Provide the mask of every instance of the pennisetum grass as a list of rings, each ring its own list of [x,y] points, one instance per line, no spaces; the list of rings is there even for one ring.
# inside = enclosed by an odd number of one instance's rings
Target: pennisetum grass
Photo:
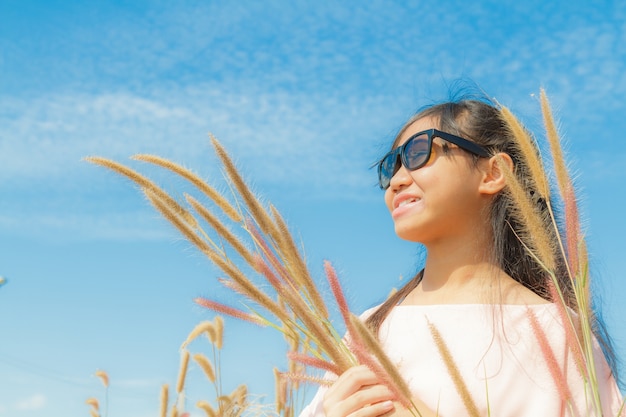
[[[211,136],[211,142],[226,174],[235,202],[221,194],[190,170],[161,157],[141,154],[133,158],[165,169],[189,182],[213,203],[215,207],[204,204],[190,194],[184,194],[184,204],[178,201],[143,175],[119,163],[98,157],[88,157],[87,161],[103,166],[134,181],[142,190],[150,203],[213,263],[227,276],[219,281],[244,297],[249,312],[200,297],[194,300],[200,305],[226,315],[278,329],[288,341],[299,341],[289,350],[298,353],[300,358],[310,357],[309,363],[328,363],[337,374],[359,363],[329,319],[329,309],[317,287],[302,255],[280,213],[271,204],[267,210],[246,184],[225,149],[215,138]],[[335,290],[336,299],[347,327],[352,328],[345,301]],[[289,375],[303,375],[302,367],[307,363],[291,361]],[[248,244],[225,223],[224,216],[247,235]],[[286,398],[282,412],[294,413],[294,398]],[[252,274],[271,286],[263,286],[244,270],[243,266],[251,270]],[[183,352],[196,335],[192,334],[183,344]],[[218,245],[210,233],[215,233],[223,243]],[[329,264],[325,264],[327,274],[335,274]],[[297,386],[299,378],[291,378],[292,388]],[[334,289],[340,287],[337,278],[333,275]],[[195,333],[204,331],[201,325]],[[379,348],[376,355],[384,355]],[[377,362],[384,363],[382,356]],[[227,246],[235,250],[228,252]]]
[[[481,417],[478,408],[467,387],[448,347],[436,326],[429,322],[429,328],[440,355],[457,390],[462,400],[469,415],[473,417]]]
[[[592,312],[589,285],[588,261],[585,238],[581,228],[575,188],[568,170],[560,139],[546,93],[542,88],[540,95],[540,103],[550,151],[549,158],[554,171],[554,187],[557,191],[556,195],[550,195],[548,181],[541,159],[536,158],[537,148],[531,137],[513,115],[506,108],[502,108],[502,117],[515,137],[524,157],[522,168],[529,172],[535,187],[546,203],[548,219],[538,212],[534,200],[528,196],[524,189],[525,184],[521,183],[512,169],[505,170],[508,191],[520,224],[520,230],[514,230],[531,254],[544,267],[547,279],[546,288],[550,298],[556,306],[564,328],[567,347],[580,374],[589,390],[587,397],[589,404],[597,415],[602,415],[602,407],[595,368],[593,329],[595,325],[595,318]],[[528,318],[547,366],[564,403],[569,403],[571,396],[567,381],[558,366],[546,335],[533,312],[529,308]],[[564,266],[558,267],[557,257],[564,260]],[[563,207],[562,213],[556,213],[555,206]],[[561,279],[564,267],[566,277]],[[503,167],[505,161],[499,161]]]
[[[375,337],[349,311],[335,272],[328,262],[324,267],[334,298],[333,308],[343,316],[348,335],[345,340],[330,321],[329,310],[285,221],[275,207],[266,208],[247,185],[223,146],[211,135],[211,143],[221,163],[231,195],[222,194],[193,172],[169,160],[153,155],[137,155],[132,158],[160,167],[185,180],[210,201],[210,205],[187,193],[181,203],[143,175],[122,164],[100,157],[87,157],[87,161],[100,165],[128,178],[138,185],[153,206],[191,243],[226,275],[217,280],[242,298],[243,308],[239,309],[201,297],[194,299],[197,304],[219,313],[278,330],[289,343],[289,372],[276,371],[276,413],[283,417],[292,417],[295,407],[292,392],[300,381],[325,382],[302,371],[303,365],[339,374],[358,363],[365,364],[378,374],[403,405],[419,415],[406,384],[382,350]],[[557,306],[566,332],[567,344],[578,368],[591,390],[590,398],[597,412],[601,414],[593,354],[593,317],[591,306],[586,245],[581,231],[575,192],[560,146],[560,141],[545,92],[541,90],[541,103],[552,162],[556,175],[557,195],[552,195],[549,176],[534,139],[507,108],[501,106],[501,116],[516,140],[522,159],[521,166],[513,167],[501,156],[496,160],[505,175],[511,211],[516,215],[515,233],[531,255],[545,269],[546,291]],[[431,324],[431,334],[470,416],[478,415],[478,410],[438,330]],[[234,395],[224,395],[216,385],[217,408],[205,402],[196,403],[209,417],[222,416],[228,407],[238,415],[246,406]],[[183,355],[192,340],[204,332],[211,337],[215,352],[221,350],[221,327],[204,323],[199,325],[182,345]],[[202,355],[193,355],[194,360],[204,371],[209,380],[217,384],[219,369],[211,368],[209,359]],[[530,312],[529,319],[550,369],[550,351]],[[563,398],[569,399],[566,381],[553,370],[550,371]],[[560,258],[565,260],[570,285],[566,286],[559,279]],[[563,222],[559,220],[554,208],[556,198],[562,199],[557,207],[564,207]],[[520,172],[529,173],[531,184],[518,180]],[[547,212],[538,209],[537,200],[545,201]],[[179,379],[176,392],[181,393],[183,387]],[[536,191],[536,195],[528,195],[528,187]]]
[[[167,384],[163,384],[161,388],[160,401],[160,417],[166,417],[169,400],[169,385]]]

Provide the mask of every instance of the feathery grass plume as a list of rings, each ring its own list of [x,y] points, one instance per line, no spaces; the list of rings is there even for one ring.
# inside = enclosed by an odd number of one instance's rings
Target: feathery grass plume
[[[97,399],[92,397],[89,397],[85,402],[86,404],[91,406],[92,407],[97,411],[99,410],[99,403]]]
[[[216,138],[211,135],[210,138],[213,146],[225,169],[228,176],[243,199],[250,211],[254,219],[264,232],[274,238],[279,235],[275,226],[254,194],[250,190],[237,170],[230,157]]]
[[[530,174],[541,197],[548,199],[550,192],[548,179],[546,176],[542,161],[533,139],[529,133],[507,107],[502,106],[500,109],[503,120],[506,122],[509,130],[512,134],[516,144],[520,151],[524,159],[525,165],[528,167]]]
[[[184,218],[186,222],[190,224],[193,228],[197,228],[198,225],[194,217],[163,190],[153,182],[144,176],[133,170],[123,165],[109,159],[92,156],[84,158],[87,161],[107,168],[130,179],[143,189],[148,189],[173,208],[176,214]]]
[[[527,315],[530,322],[533,333],[536,338],[544,359],[558,391],[563,403],[567,403],[572,397],[565,376],[562,371],[551,347],[549,343],[548,338],[541,326],[537,317],[533,310],[527,307]]]
[[[211,321],[203,321],[195,326],[193,330],[189,334],[186,340],[182,344],[180,348],[181,350],[186,348],[189,343],[190,343],[203,333],[208,332],[215,327]]]
[[[300,255],[299,251],[294,241],[285,221],[279,212],[274,206],[270,205],[270,210],[272,215],[278,228],[280,235],[283,239],[283,243],[281,246],[282,252],[286,258],[286,262],[295,268],[294,278],[301,286],[305,288],[306,292],[321,317],[328,318],[329,316],[326,306],[312,278],[304,261]]]
[[[207,417],[218,417],[217,413],[216,412],[213,408],[208,402],[201,400],[196,403],[196,407],[202,409],[205,413]]]
[[[297,374],[289,373],[281,373],[281,377],[291,381],[310,383],[315,385],[322,386],[330,387],[336,380],[325,379],[316,377],[303,373],[295,373]]]
[[[245,261],[249,264],[251,263],[251,255],[249,250],[244,245],[236,235],[235,235],[207,209],[198,201],[190,195],[185,194],[185,199],[201,217],[203,219],[221,236],[226,240]]]
[[[564,192],[570,185],[570,180],[564,157],[561,146],[560,140],[547,96],[543,87],[540,91],[540,99],[546,134],[550,148],[555,172],[558,186],[562,198],[564,199]]]
[[[353,335],[357,333],[352,324],[351,315],[347,302],[335,271],[330,262],[326,261],[324,263],[324,268],[326,276],[338,306],[340,312],[347,327],[348,334]]]
[[[209,259],[232,279],[237,282],[240,288],[244,291],[246,296],[265,308],[271,313],[280,318],[284,316],[283,312],[280,309],[266,294],[261,291],[237,268],[230,261],[225,259],[217,253],[205,242],[186,223],[162,200],[150,190],[144,189],[145,194],[154,207],[180,231],[188,240],[199,248]]]
[[[169,385],[167,384],[163,384],[161,388],[160,401],[160,417],[166,417],[169,399]]]
[[[245,321],[264,327],[268,324],[267,321],[265,321],[258,316],[236,309],[214,301],[212,301],[202,297],[198,297],[194,299],[195,303],[205,308],[215,311],[215,312],[223,314]],[[215,334],[213,330],[213,338],[210,339],[213,343],[214,341]]]
[[[223,343],[223,331],[224,325],[223,320],[221,316],[216,316],[214,319],[214,325],[215,329],[216,337],[215,345],[217,349],[222,349]]]
[[[272,284],[278,293],[288,302],[289,306],[310,333],[311,337],[321,346],[331,359],[340,369],[345,370],[352,366],[352,362],[351,358],[346,352],[341,350],[337,342],[324,326],[323,322],[313,314],[309,314],[311,311],[300,297],[300,294],[288,291],[287,287],[283,285],[278,281],[265,261],[260,256],[256,256],[260,272],[267,278],[269,283]]]
[[[520,225],[524,229],[515,231],[527,247],[531,256],[536,256],[541,264],[549,271],[553,271],[556,265],[554,257],[554,249],[548,234],[547,234],[542,216],[537,210],[532,202],[527,195],[524,188],[517,179],[511,168],[500,155],[496,155],[496,160],[504,175],[507,187],[506,189],[515,204],[511,208]]]
[[[211,363],[207,357],[200,353],[193,354],[194,361],[199,365],[209,380],[213,383],[216,381],[216,376],[213,367]]]
[[[376,338],[362,321],[355,315],[351,314],[349,318],[355,333],[350,335],[350,346],[359,359],[359,361],[367,366],[380,377],[401,404],[409,410],[416,410],[411,400],[411,393],[407,384],[396,367],[385,354]],[[370,360],[376,358],[375,363]]]
[[[93,417],[100,417],[100,414],[96,411],[94,409],[90,409],[89,412],[90,412],[90,416]]]
[[[208,330],[206,333],[207,335],[207,337],[211,343],[211,344],[215,345],[216,341],[216,331],[214,326],[212,325]]]
[[[276,405],[275,408],[278,415],[285,411],[285,406],[287,402],[287,380],[282,377],[282,373],[276,368],[274,368],[275,386],[275,401]]]
[[[457,390],[469,415],[476,417],[481,417],[477,406],[470,393],[463,379],[451,353],[448,348],[446,343],[436,326],[429,321],[428,323],[431,334],[440,354],[440,355]]]
[[[182,166],[164,158],[155,155],[143,154],[138,154],[131,157],[133,159],[155,164],[167,169],[177,174],[186,179],[213,201],[229,218],[235,222],[240,222],[242,219],[240,213],[218,192],[214,188],[210,186],[196,174],[190,170]]]
[[[222,313],[263,325],[272,325],[296,344],[294,351],[301,349],[296,342],[301,334],[306,342],[303,349],[314,357],[333,363],[340,374],[356,363],[355,359],[330,322],[327,308],[283,219],[275,208],[270,206],[271,216],[264,208],[242,179],[228,155],[216,139],[212,138],[212,143],[232,186],[244,203],[254,222],[248,221],[244,228],[255,243],[257,248],[265,258],[248,250],[218,219],[193,197],[185,195],[187,202],[213,229],[233,247],[245,262],[267,279],[279,296],[274,300],[275,294],[264,291],[251,281],[226,254],[221,247],[212,242],[196,220],[193,214],[180,206],[174,199],[146,178],[119,164],[96,158],[88,159],[94,163],[98,163],[130,178],[141,187],[149,202],[186,238],[227,275],[226,279],[219,279],[222,283],[263,308],[277,319],[282,325],[274,324],[249,307],[251,314],[200,298],[195,299],[197,303]],[[201,179],[190,171],[158,157],[141,155],[135,158],[162,166],[190,181],[202,190]],[[181,399],[185,372],[181,370],[177,387],[178,397],[177,405],[182,406]],[[183,343],[183,363],[186,369],[190,354],[185,348],[193,338]],[[296,374],[301,372],[302,364],[292,363],[289,372]],[[283,408],[283,415],[294,413],[288,399]],[[344,316],[348,305],[340,299]],[[206,333],[217,333],[214,324]],[[215,347],[219,338],[213,334]]]
[[[244,384],[240,384],[230,395],[234,402],[240,405],[244,405],[246,403],[248,394],[248,389],[246,385]]]
[[[109,379],[108,375],[105,371],[101,370],[97,370],[94,375],[99,378],[102,382],[105,388],[108,388],[109,384]]]
[[[580,232],[580,223],[576,198],[574,189],[571,178],[569,174],[561,146],[559,137],[545,90],[541,89],[541,106],[546,130],[546,134],[549,143],[559,191],[561,197],[564,203],[565,213],[565,236],[567,253],[566,254],[571,276],[574,277],[578,274],[578,244],[583,238]]]
[[[171,409],[170,416],[171,417],[179,417],[179,415],[178,410],[176,404],[174,404]]]
[[[573,187],[570,183],[564,191],[565,219],[565,236],[567,252],[567,259],[571,276],[576,277],[579,271],[579,245],[584,239],[580,230],[580,222],[576,198]]]
[[[261,253],[256,256],[264,257],[271,266],[280,276],[284,282],[290,286],[293,291],[298,291],[294,278],[288,269],[288,265],[283,264],[284,261],[279,259],[275,253],[274,250],[266,240],[260,231],[255,225],[252,219],[245,219],[245,228],[252,238],[254,243],[259,249]],[[257,267],[257,259],[253,259],[253,266]]]
[[[577,276],[579,267],[579,242],[583,240],[580,230],[580,222],[579,218],[576,198],[571,178],[568,171],[561,145],[561,143],[548,99],[544,89],[541,89],[540,94],[541,107],[545,126],[547,139],[549,144],[558,187],[559,193],[564,203],[565,211],[565,239],[566,253],[564,253],[572,280]]]
[[[181,362],[176,387],[176,391],[179,395],[183,390],[187,372],[190,355],[189,351],[183,350],[181,354]]]
[[[325,306],[318,292],[317,297],[312,297],[310,291],[311,287],[316,288],[309,276],[298,279],[294,278],[300,274],[299,272],[293,273],[287,269],[289,265],[285,265],[278,259],[273,250],[257,228],[252,222],[247,220],[245,224],[248,231],[256,244],[260,249],[263,256],[257,254],[253,256],[253,266],[255,270],[263,275],[290,306],[293,311],[294,308],[293,303],[297,303],[299,307],[305,307],[301,311],[310,311],[310,315],[321,321],[327,320],[328,314]],[[288,250],[283,250],[279,248],[280,253],[283,254]],[[277,272],[280,279],[274,275],[273,271]],[[302,285],[303,280],[309,283]],[[294,257],[299,259],[297,252]],[[306,304],[308,300],[311,304]]]
[[[290,360],[301,363],[305,365],[313,367],[319,369],[328,371],[336,375],[340,375],[341,371],[334,363],[327,361],[314,357],[295,351],[291,351],[286,354]]]
[[[565,301],[553,280],[548,280],[548,290],[552,301],[556,307],[564,329],[568,349],[572,352],[577,369],[582,377],[586,372],[586,364],[583,357],[581,336],[579,336],[581,331],[580,326],[580,321],[568,313]]]

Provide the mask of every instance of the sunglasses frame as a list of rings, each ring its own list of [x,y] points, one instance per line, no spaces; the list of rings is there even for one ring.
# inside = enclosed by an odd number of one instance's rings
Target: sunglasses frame
[[[438,137],[446,141],[456,145],[460,148],[473,154],[483,157],[490,157],[489,152],[483,147],[473,142],[458,136],[438,130],[433,128],[415,133],[403,144],[392,150],[383,157],[378,164],[378,173],[379,185],[381,189],[385,190],[389,187],[391,180],[399,169],[401,164],[410,171],[414,171],[425,165],[430,160],[433,138]],[[427,156],[422,163],[415,167],[411,167],[406,155],[406,149],[417,137],[427,135],[428,145],[428,149]],[[383,164],[391,158],[393,159],[394,165],[393,173],[388,178],[385,186],[383,183]],[[398,162],[398,157],[401,160],[399,165]]]

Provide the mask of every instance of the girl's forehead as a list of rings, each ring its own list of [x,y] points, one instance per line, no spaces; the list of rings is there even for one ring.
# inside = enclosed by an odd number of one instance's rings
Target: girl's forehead
[[[424,117],[418,119],[414,121],[404,128],[404,129],[398,137],[394,146],[395,147],[400,146],[416,133],[433,128],[438,129],[439,127],[438,119],[431,117]]]

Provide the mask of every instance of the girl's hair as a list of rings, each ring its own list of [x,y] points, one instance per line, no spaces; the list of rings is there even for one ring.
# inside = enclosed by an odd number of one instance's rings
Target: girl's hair
[[[534,183],[514,138],[502,116],[498,106],[485,97],[470,97],[428,106],[422,109],[405,123],[395,138],[392,148],[396,146],[404,131],[417,120],[429,117],[438,122],[440,130],[466,138],[486,148],[492,155],[501,152],[508,154],[511,158],[515,167],[515,174],[528,191],[530,196],[541,213],[547,213],[548,205],[534,189]],[[526,250],[515,231],[520,229],[516,217],[512,215],[513,204],[507,192],[501,192],[494,197],[489,213],[493,238],[493,261],[508,275],[546,300],[551,300],[548,286],[550,281],[547,273]],[[400,303],[422,281],[423,269],[402,288],[390,297],[367,319],[366,324],[376,335],[382,323],[393,307]],[[578,307],[563,255],[560,250],[555,250],[556,270],[557,280],[567,306],[578,312]],[[595,335],[601,345],[608,363],[617,379],[616,360],[610,339],[601,321],[593,317],[592,326]],[[549,216],[545,215],[545,230],[552,231],[552,238],[556,240],[556,232],[551,224],[547,223]],[[478,161],[479,157],[475,156],[474,161]]]

